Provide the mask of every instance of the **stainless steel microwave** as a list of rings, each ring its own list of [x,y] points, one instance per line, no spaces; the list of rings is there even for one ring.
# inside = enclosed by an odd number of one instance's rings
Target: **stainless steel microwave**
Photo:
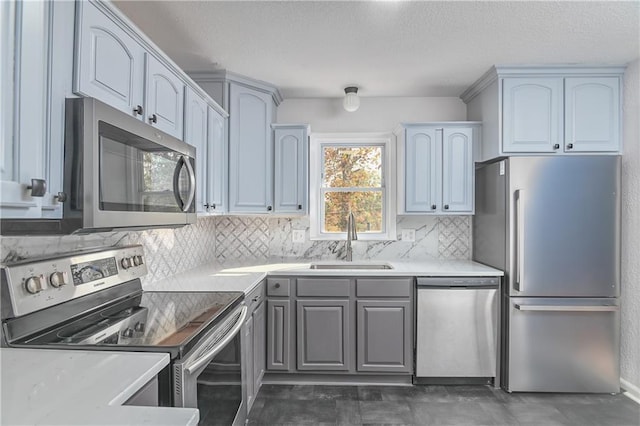
[[[65,111],[66,117],[65,131],[64,188],[63,219],[40,219],[15,221],[3,224],[3,234],[64,234],[108,231],[116,229],[137,229],[184,226],[196,222],[195,203],[196,180],[195,175],[195,148],[135,118],[92,98],[66,99]]]

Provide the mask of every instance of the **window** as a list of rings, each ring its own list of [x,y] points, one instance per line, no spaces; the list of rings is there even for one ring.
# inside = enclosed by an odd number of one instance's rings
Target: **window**
[[[330,240],[346,238],[347,219],[350,212],[354,213],[358,238],[364,240],[380,240],[395,239],[395,208],[388,190],[392,185],[393,172],[392,168],[394,153],[390,142],[392,138],[387,134],[353,134],[337,135],[331,134],[317,135],[311,137],[310,198],[311,238]]]

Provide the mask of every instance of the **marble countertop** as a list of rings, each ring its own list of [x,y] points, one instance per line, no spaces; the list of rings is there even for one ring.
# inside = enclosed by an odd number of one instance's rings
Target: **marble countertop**
[[[503,271],[475,262],[467,260],[451,260],[443,261],[433,260],[411,261],[391,261],[373,260],[346,262],[342,261],[305,261],[285,259],[272,259],[270,260],[254,260],[207,264],[145,286],[145,290],[154,291],[239,291],[248,293],[261,281],[268,276],[377,276],[388,277],[399,276],[403,277],[422,276],[504,276]],[[349,265],[384,264],[389,265],[393,269],[310,269],[311,264],[334,264]]]
[[[27,349],[1,348],[0,353],[1,377],[0,424],[55,425],[196,425],[199,418],[198,409],[189,408],[121,406],[169,363],[169,354],[65,350]]]

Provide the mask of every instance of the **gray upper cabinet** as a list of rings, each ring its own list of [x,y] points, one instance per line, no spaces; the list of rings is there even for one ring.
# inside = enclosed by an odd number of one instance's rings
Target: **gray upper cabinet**
[[[185,86],[184,82],[173,72],[152,55],[147,53],[146,56],[146,92],[145,101],[147,122],[153,126],[179,139],[183,139],[183,111],[185,100],[184,96]]]
[[[145,50],[129,33],[91,2],[77,2],[76,76],[74,84],[74,91],[79,94],[98,99],[126,113],[144,118],[144,104]]]
[[[297,370],[318,370],[347,371],[350,367],[350,350],[351,338],[349,334],[349,300],[303,300],[299,299],[296,303],[297,311],[296,323],[297,331]]]
[[[230,142],[229,163],[229,212],[265,213],[273,211],[273,188],[272,184],[273,168],[273,153],[271,139],[271,121],[274,107],[271,95],[236,84],[230,84],[229,123],[229,138]]]
[[[228,162],[227,117],[210,106],[208,107],[208,124],[207,167],[206,171],[207,177],[207,197],[208,211],[214,213],[224,213],[227,208],[227,190]]]
[[[412,365],[413,336],[411,324],[411,306],[410,301],[403,301],[357,300],[357,370],[364,372],[412,372]]]
[[[560,147],[562,136],[560,122],[562,115],[562,98],[563,82],[562,78],[512,78],[503,80],[503,150],[508,153],[527,152],[556,152]]]
[[[619,153],[621,149],[621,84],[625,66],[548,66],[495,66],[460,96],[467,105],[467,119],[483,121],[481,144],[474,149],[474,160],[481,162],[508,155],[559,155],[577,153]]]
[[[274,150],[275,157],[274,162],[274,213],[284,213],[303,214],[307,212],[308,168],[308,125],[272,125],[273,130]]]
[[[474,214],[474,171],[473,167],[474,141],[479,134],[480,124],[473,122],[450,122],[446,123],[426,123],[404,124],[396,133],[398,140],[398,214]]]
[[[589,152],[620,151],[620,77],[579,77],[579,78],[565,78],[565,142],[564,149],[568,152]]]
[[[185,111],[185,126],[184,133],[186,142],[196,147],[196,174],[197,178],[196,189],[196,213],[202,213],[207,212],[207,194],[208,132],[208,108],[207,101],[190,88],[187,88],[186,94]]]

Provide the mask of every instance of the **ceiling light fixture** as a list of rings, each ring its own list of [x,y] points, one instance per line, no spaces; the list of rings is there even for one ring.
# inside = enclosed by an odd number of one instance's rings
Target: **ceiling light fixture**
[[[345,93],[345,97],[343,101],[343,105],[344,109],[348,112],[354,112],[359,109],[360,104],[360,100],[357,94],[359,87],[351,86],[344,89]]]

